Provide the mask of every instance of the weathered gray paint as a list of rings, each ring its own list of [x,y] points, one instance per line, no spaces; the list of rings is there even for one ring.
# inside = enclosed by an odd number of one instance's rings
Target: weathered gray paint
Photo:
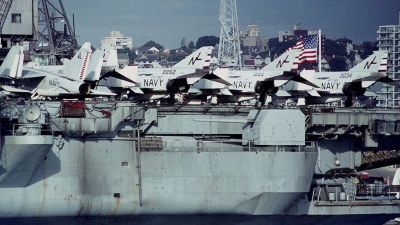
[[[363,147],[353,143],[354,138],[364,137],[356,132],[365,130],[344,129],[337,140],[334,136],[324,137],[331,127],[327,122],[324,126],[306,123],[307,119],[299,110],[268,109],[254,110],[229,107],[154,107],[149,109],[128,103],[100,103],[94,103],[87,106],[86,118],[53,118],[54,130],[62,135],[55,140],[44,135],[33,140],[26,136],[4,135],[2,153],[10,154],[8,145],[18,146],[7,139],[23,139],[22,151],[28,151],[28,156],[17,154],[22,165],[30,168],[24,176],[28,183],[22,186],[20,181],[4,175],[0,175],[0,193],[0,217],[114,215],[225,213],[261,215],[280,214],[284,213],[296,215],[305,214],[318,215],[351,214],[363,212],[371,213],[395,213],[399,211],[398,203],[389,204],[369,203],[348,208],[353,202],[344,201],[337,205],[330,205],[321,201],[318,206],[304,198],[310,190],[314,173],[324,175],[327,183],[335,184],[342,181],[325,174],[332,169],[350,168],[355,169],[360,163],[360,153]],[[0,114],[4,118],[19,118],[25,107],[5,105]],[[45,157],[36,153],[31,144],[39,142],[52,147]],[[51,102],[41,106],[42,112],[57,117],[57,103]],[[233,120],[248,121],[244,123],[193,122],[194,118],[218,120]],[[304,134],[317,127],[321,127],[307,137],[322,137],[320,141],[315,141],[307,148]],[[344,119],[334,120],[343,128],[349,117],[345,115]],[[100,109],[110,110],[111,118],[106,118],[100,113]],[[320,121],[330,121],[330,117],[340,118],[340,115],[330,114]],[[340,160],[340,165],[335,165],[335,159]],[[136,129],[140,130],[141,136],[137,136]],[[369,122],[360,126],[371,126]],[[40,119],[35,123],[44,123]],[[280,131],[271,134],[271,130]],[[2,161],[7,158],[2,155]]]

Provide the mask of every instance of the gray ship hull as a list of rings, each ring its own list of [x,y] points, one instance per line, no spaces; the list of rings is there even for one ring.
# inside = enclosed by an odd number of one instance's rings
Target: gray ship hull
[[[326,109],[320,112],[294,109],[254,109],[238,107],[143,106],[126,103],[86,103],[83,108],[67,108],[62,110],[54,102],[31,107],[24,117],[25,105],[5,107],[0,113],[4,118],[2,122],[1,165],[3,169],[0,178],[0,218],[21,218],[90,217],[99,218],[112,217],[133,219],[151,215],[190,218],[198,214],[239,216],[258,215],[273,222],[277,215],[308,215],[307,221],[329,221],[329,215],[348,215],[351,221],[355,214],[364,214],[362,218],[370,218],[376,214],[385,214],[384,219],[399,212],[399,201],[391,193],[400,191],[400,185],[390,185],[381,178],[375,178],[371,184],[357,175],[358,169],[367,166],[379,167],[398,158],[398,136],[400,132],[400,114],[396,111],[362,111],[346,110],[334,112]],[[294,216],[284,216],[282,220],[293,221]],[[6,128],[16,125],[12,133]],[[14,124],[17,117],[19,124]]]
[[[38,167],[42,164],[43,160],[50,150],[54,142],[54,137],[51,135],[35,135],[33,136],[6,136],[0,139],[3,144],[2,148],[0,151],[1,158],[0,163],[0,188],[24,187],[29,184],[30,181]]]
[[[1,188],[0,217],[73,216],[94,216],[164,214],[209,214],[222,213],[252,215],[262,215],[281,214],[291,206],[292,202],[302,197],[309,191],[317,154],[313,152],[228,152],[187,152],[182,151],[162,152],[141,152],[133,151],[133,141],[121,140],[69,139],[61,149],[53,148],[34,175],[31,181],[25,188]],[[139,171],[138,166],[139,160],[141,165]]]

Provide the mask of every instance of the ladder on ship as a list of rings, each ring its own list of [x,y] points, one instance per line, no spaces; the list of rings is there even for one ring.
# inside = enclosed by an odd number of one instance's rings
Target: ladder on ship
[[[0,0],[0,34],[2,33],[2,29],[4,24],[9,11],[13,0]]]

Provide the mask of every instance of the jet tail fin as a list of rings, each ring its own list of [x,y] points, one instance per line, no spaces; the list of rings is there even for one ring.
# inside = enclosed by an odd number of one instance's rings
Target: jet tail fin
[[[65,77],[75,80],[82,81],[85,79],[89,64],[89,60],[92,52],[91,48],[91,44],[89,42],[85,42],[81,47],[79,50],[70,61],[63,69],[58,71],[59,75]]]
[[[202,69],[209,69],[210,62],[211,58],[211,55],[213,47],[211,46],[206,46],[197,50],[173,66],[173,68],[178,68],[180,67]]]
[[[94,51],[90,59],[86,77],[85,78],[86,81],[97,81],[100,79],[100,75],[102,67],[103,61],[103,51],[99,50]]]
[[[108,72],[119,68],[118,57],[117,53],[117,49],[113,46],[107,44],[102,44],[101,48],[98,50],[102,50],[104,55],[103,56],[103,62],[101,75],[102,75]]]
[[[292,71],[295,64],[296,71],[298,62],[295,57],[300,53],[300,49],[292,49],[285,52],[280,56],[270,63],[261,69],[263,71]]]
[[[24,57],[23,51],[23,47],[21,46],[12,46],[5,59],[1,65],[0,68],[0,76],[4,77],[15,78],[20,78],[22,74],[23,59]]]
[[[383,73],[387,72],[387,61],[388,55],[387,51],[375,51],[373,54],[354,67],[349,70],[349,72],[383,72]]]

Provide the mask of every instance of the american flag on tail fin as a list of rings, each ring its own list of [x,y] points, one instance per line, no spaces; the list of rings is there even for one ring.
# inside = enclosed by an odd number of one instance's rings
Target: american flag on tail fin
[[[313,63],[317,61],[317,51],[318,37],[318,33],[314,35],[308,36],[303,39],[304,38],[299,39],[296,44],[290,48],[288,49],[298,49],[302,50],[299,56],[298,60],[298,65],[300,65],[306,62],[311,63]]]

